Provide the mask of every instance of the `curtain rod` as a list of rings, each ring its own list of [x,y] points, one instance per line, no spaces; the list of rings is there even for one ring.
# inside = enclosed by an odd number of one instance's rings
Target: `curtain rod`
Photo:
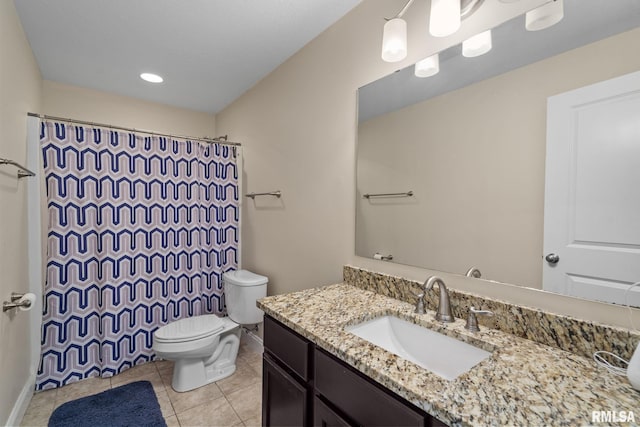
[[[58,117],[34,113],[29,112],[27,115],[33,117],[49,120],[54,120],[78,124],[122,130],[143,133],[153,135],[203,142],[211,144],[216,144],[228,145],[237,147],[243,145],[240,143],[226,141],[227,136],[214,138],[204,137],[195,137],[162,133],[158,132],[112,125],[85,121],[67,118]]]

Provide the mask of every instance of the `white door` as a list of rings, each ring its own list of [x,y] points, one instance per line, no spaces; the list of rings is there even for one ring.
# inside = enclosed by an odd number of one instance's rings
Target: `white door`
[[[640,71],[548,98],[543,267],[543,289],[551,291],[601,301],[624,304],[626,291],[630,284],[640,281]],[[629,303],[640,307],[640,288],[629,292]]]

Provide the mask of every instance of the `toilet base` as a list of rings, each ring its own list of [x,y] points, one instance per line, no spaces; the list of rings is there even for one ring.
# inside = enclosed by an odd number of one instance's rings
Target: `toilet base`
[[[240,337],[240,329],[237,325],[233,329],[223,333],[217,346],[214,352],[211,356],[203,358],[183,358],[175,359],[174,370],[172,380],[172,388],[178,392],[187,392],[225,378],[233,374],[236,369],[236,360],[239,347]]]
[[[189,360],[182,359],[175,362],[174,373],[172,379],[172,388],[178,392],[187,392],[209,384],[223,379],[233,374],[237,368],[234,362],[228,366],[218,368],[213,366],[208,367],[204,367],[201,361],[189,365]],[[205,372],[204,376],[202,375],[203,367]]]
[[[233,374],[236,369],[236,365],[232,363],[232,365],[220,368],[210,367],[212,368],[207,368],[207,384],[213,382],[223,379]]]

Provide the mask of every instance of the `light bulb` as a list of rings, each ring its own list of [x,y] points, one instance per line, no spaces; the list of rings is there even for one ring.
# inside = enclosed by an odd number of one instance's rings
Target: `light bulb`
[[[435,54],[416,63],[415,66],[414,72],[416,76],[421,78],[433,76],[439,72],[439,54]]]
[[[526,13],[525,26],[528,31],[536,31],[546,29],[559,22],[564,17],[563,6],[563,0],[554,0]]]
[[[383,60],[387,62],[397,62],[403,60],[407,55],[407,26],[405,21],[400,18],[394,18],[385,23],[383,32],[382,53],[381,55]]]
[[[446,37],[456,32],[461,26],[461,0],[431,0],[431,10],[429,24],[429,30],[430,34],[436,37]]]
[[[492,46],[492,41],[491,30],[487,30],[472,37],[464,41],[462,45],[462,55],[466,57],[474,57],[482,55],[486,53],[491,50]]]

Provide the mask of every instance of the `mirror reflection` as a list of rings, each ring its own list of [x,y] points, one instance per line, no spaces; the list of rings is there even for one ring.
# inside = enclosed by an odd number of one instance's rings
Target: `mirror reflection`
[[[631,160],[640,158],[640,96],[633,95],[640,64],[637,46],[640,35],[640,1],[620,0],[605,3],[601,0],[564,0],[564,20],[543,31],[526,32],[524,15],[492,29],[493,47],[487,54],[471,58],[462,56],[460,44],[439,54],[440,73],[427,78],[416,77],[413,65],[359,89],[357,172],[356,254],[365,257],[393,257],[391,261],[464,275],[475,266],[483,279],[522,285],[602,301],[640,305],[640,291],[625,293],[628,285],[640,279],[640,175]],[[554,152],[579,154],[565,159]],[[589,102],[574,101],[587,95]],[[561,212],[552,214],[551,205]]]

